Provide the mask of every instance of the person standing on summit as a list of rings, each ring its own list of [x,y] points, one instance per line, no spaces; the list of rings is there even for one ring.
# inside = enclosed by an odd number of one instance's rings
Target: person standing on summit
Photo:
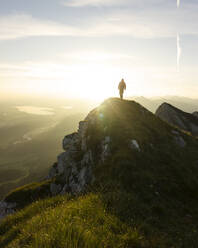
[[[122,82],[120,82],[118,87],[120,95],[121,101],[123,98],[124,90],[126,90],[126,84],[123,78],[121,81]]]

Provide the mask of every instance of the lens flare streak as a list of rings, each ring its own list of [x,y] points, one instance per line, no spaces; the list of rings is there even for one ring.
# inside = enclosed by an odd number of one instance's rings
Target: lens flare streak
[[[181,35],[177,34],[177,70],[179,73],[180,69],[180,63],[182,48],[181,50],[180,40],[180,36]]]

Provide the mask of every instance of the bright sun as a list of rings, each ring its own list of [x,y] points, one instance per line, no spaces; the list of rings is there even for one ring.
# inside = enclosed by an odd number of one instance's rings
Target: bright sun
[[[73,65],[68,67],[60,68],[56,68],[56,70],[43,71],[39,71],[39,77],[42,77],[41,73],[46,75],[47,72],[49,80],[42,81],[38,90],[46,91],[46,89],[49,93],[64,96],[84,98],[95,100],[102,100],[106,98],[118,95],[117,88],[118,83],[121,78],[120,74],[117,69],[96,64],[87,64],[85,65]]]
[[[116,65],[113,61],[117,61],[117,59],[107,54],[96,53],[89,55],[80,55],[78,59],[78,63],[74,63],[74,62],[58,64],[50,63],[29,64],[24,67],[25,74],[21,75],[21,82],[24,76],[24,88],[26,92],[35,93],[43,93],[53,95],[60,97],[79,98],[84,98],[91,99],[96,101],[105,99],[109,97],[113,97],[118,96],[118,84],[122,77],[125,79],[127,84],[127,94],[131,96],[143,91],[147,87],[143,87],[144,83],[144,74],[136,69],[131,67]]]

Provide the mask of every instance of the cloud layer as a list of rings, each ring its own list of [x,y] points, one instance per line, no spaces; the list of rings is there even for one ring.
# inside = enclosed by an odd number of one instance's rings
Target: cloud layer
[[[108,6],[120,4],[121,3],[126,1],[122,0],[93,0],[69,0],[64,2],[63,1],[63,5],[71,7],[75,7],[92,6],[99,6],[103,5],[104,6]]]
[[[143,38],[152,38],[156,36],[165,36],[170,35],[165,31],[160,33],[156,33],[161,29],[153,26],[146,25],[133,19],[125,17],[125,19],[117,22],[113,21],[103,20],[102,22],[99,20],[94,20],[92,25],[88,24],[83,26],[71,26],[64,24],[56,22],[41,20],[34,18],[28,15],[14,15],[12,16],[6,16],[0,17],[0,40],[8,40],[22,38],[26,37],[43,36],[64,36],[93,37],[110,36],[114,35],[123,36],[131,36]],[[116,20],[114,18],[110,20]]]
[[[97,11],[95,15],[87,15],[78,22],[72,22],[76,24],[70,24],[64,19],[60,22],[37,18],[25,14],[21,15],[14,15],[0,16],[0,40],[19,39],[19,38],[39,36],[48,36],[93,37],[115,36],[126,37],[126,36],[146,39],[155,38],[174,37],[179,29],[182,34],[198,35],[198,18],[197,14],[198,10],[198,5],[192,4],[193,3],[187,5],[178,12],[174,6],[163,8],[159,3],[164,3],[164,0],[158,0],[158,6],[155,0],[151,0],[155,7],[149,6],[143,0],[139,0],[139,4],[141,3],[144,7],[144,11],[141,7],[137,12],[137,9],[124,7],[125,8],[111,9],[105,12],[103,10],[99,15]],[[118,0],[114,2],[113,0],[70,0],[65,4],[72,6],[83,6],[98,4],[108,5],[125,4],[129,4],[129,0]],[[137,3],[137,0],[133,1],[133,4]]]
[[[149,0],[149,2],[144,0],[67,0],[63,2],[63,5],[70,7],[83,7],[90,6],[95,7],[104,6],[108,7],[119,6],[140,5],[144,5],[144,6],[148,5],[164,3],[167,3],[167,0]]]
[[[62,36],[69,35],[67,36],[78,35],[76,34],[81,35],[83,34],[78,29],[51,21],[41,20],[34,18],[28,15],[10,15],[8,16],[1,16],[0,19],[0,40],[4,40],[15,39],[24,37],[37,36]]]

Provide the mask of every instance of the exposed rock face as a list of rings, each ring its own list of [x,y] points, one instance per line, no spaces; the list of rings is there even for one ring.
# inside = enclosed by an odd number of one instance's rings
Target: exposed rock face
[[[88,148],[88,141],[90,137],[87,133],[89,127],[95,125],[95,124],[100,116],[101,115],[94,110],[87,116],[85,120],[80,122],[78,132],[68,135],[63,139],[63,148],[65,151],[58,156],[58,161],[54,164],[49,173],[49,178],[55,178],[55,181],[52,183],[50,188],[52,195],[63,194],[69,192],[76,194],[83,192],[87,185],[94,181],[94,177],[92,172],[94,161],[94,152]],[[103,163],[110,153],[110,146],[111,138],[108,136],[101,141],[101,146],[100,151],[101,155],[100,158]]]
[[[86,138],[86,134],[88,127],[88,123],[89,125],[88,121],[82,121],[79,123],[78,138],[79,139],[81,140],[81,149],[82,151],[86,151],[87,147]]]
[[[111,138],[108,136],[106,136],[104,140],[102,142],[102,149],[101,160],[104,162],[106,158],[110,155],[110,146]]]
[[[186,142],[179,132],[175,130],[172,130],[172,134],[174,134],[174,142],[179,146],[182,148],[184,148],[186,146]]]
[[[0,203],[0,221],[7,216],[14,213],[15,212],[14,208],[16,207],[16,203],[9,203],[2,201]]]
[[[198,118],[198,111],[194,112],[193,111],[193,115]]]
[[[198,135],[198,115],[196,111],[194,114],[187,113],[179,109],[178,109],[171,105],[167,103],[164,103],[157,109],[156,114],[158,117],[172,125],[176,126],[185,131],[187,131],[196,136]]]
[[[58,184],[51,183],[50,188],[50,190],[52,194],[52,196],[54,196],[60,193],[62,188],[61,185],[56,185]]]
[[[75,152],[76,147],[77,143],[78,145],[79,139],[78,133],[73,133],[73,134],[66,136],[63,141],[63,149],[65,150],[69,149],[72,150],[72,148]]]
[[[130,145],[131,149],[135,149],[139,151],[141,151],[140,148],[140,147],[137,141],[135,140],[131,140],[131,141]]]
[[[175,136],[174,139],[175,143],[181,147],[184,148],[186,145],[186,143],[184,139],[182,138],[184,137],[179,136]]]

